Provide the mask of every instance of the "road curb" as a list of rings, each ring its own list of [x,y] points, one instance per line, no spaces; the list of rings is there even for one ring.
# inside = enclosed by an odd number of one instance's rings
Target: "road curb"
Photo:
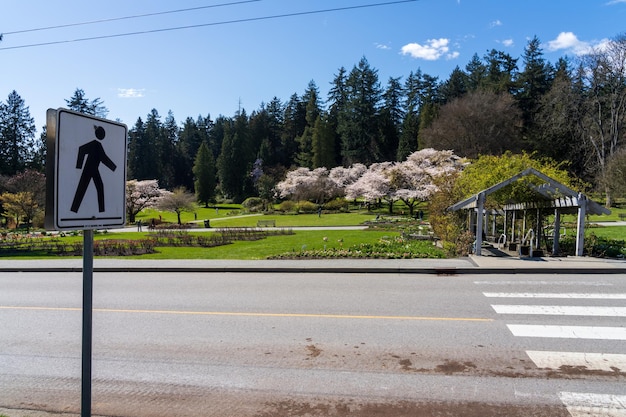
[[[447,276],[474,274],[500,274],[504,275],[529,274],[626,274],[626,270],[619,268],[496,268],[474,267],[467,268],[459,267],[418,267],[414,268],[406,267],[365,268],[361,267],[275,267],[267,268],[235,266],[231,267],[179,267],[163,266],[159,267],[133,266],[122,266],[120,267],[94,267],[94,272],[107,273],[148,273],[152,272],[169,273],[308,273],[397,274],[421,274]],[[0,267],[0,272],[7,273],[31,272],[64,273],[73,273],[82,272],[82,268],[78,267]]]

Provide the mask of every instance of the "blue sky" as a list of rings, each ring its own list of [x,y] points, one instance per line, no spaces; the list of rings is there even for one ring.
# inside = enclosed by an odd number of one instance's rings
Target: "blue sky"
[[[563,55],[574,57],[626,30],[626,0],[423,0],[317,13],[324,10],[388,3],[394,0],[179,0],[175,1],[117,0],[90,2],[82,0],[8,0],[3,2],[0,15],[0,33],[4,33],[0,48],[0,100],[4,101],[13,89],[25,100],[40,132],[45,120],[45,109],[63,107],[76,88],[82,88],[90,99],[100,97],[109,110],[108,119],[120,119],[131,128],[139,117],[144,118],[154,107],[164,119],[170,109],[180,125],[186,117],[233,115],[240,105],[249,113],[276,97],[285,103],[293,93],[302,94],[311,80],[315,81],[324,99],[340,66],[350,70],[364,56],[377,71],[382,85],[391,77],[404,77],[416,69],[445,80],[456,65],[463,69],[476,52],[481,57],[494,48],[519,58],[530,37],[537,36],[543,44],[544,58],[553,63]],[[66,41],[197,25],[192,28],[74,42]],[[190,8],[195,10],[122,20],[111,19]],[[104,20],[108,21],[61,28],[17,33],[25,30]],[[42,43],[54,43],[49,45],[22,47]]]

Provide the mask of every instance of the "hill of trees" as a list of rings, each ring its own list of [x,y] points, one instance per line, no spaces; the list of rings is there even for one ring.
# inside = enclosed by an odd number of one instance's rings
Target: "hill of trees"
[[[428,148],[453,150],[456,155],[469,158],[524,151],[560,162],[571,174],[601,188],[610,206],[614,190],[612,176],[619,175],[625,153],[624,124],[626,120],[626,35],[619,35],[602,47],[574,60],[563,58],[552,64],[544,58],[539,39],[535,38],[528,42],[521,57],[515,58],[502,51],[492,50],[481,57],[476,53],[464,68],[456,67],[445,81],[417,70],[403,77],[390,78],[383,84],[364,56],[352,69],[338,68],[327,97],[322,98],[315,82],[311,81],[302,94],[295,93],[285,102],[275,97],[250,113],[241,108],[232,117],[204,115],[188,117],[179,123],[171,111],[164,117],[155,109],[129,127],[128,179],[157,179],[160,187],[172,190],[178,187],[200,191],[202,204],[219,195],[239,203],[249,196],[267,196],[275,185],[284,179],[288,171],[298,167],[313,169],[404,160],[415,151]],[[12,176],[27,169],[42,170],[45,152],[44,141],[36,140],[34,123],[24,102],[16,91],[11,91],[6,102],[0,103],[0,175]],[[100,99],[89,100],[80,88],[67,101],[68,108],[105,117],[107,110]],[[199,178],[205,178],[217,187],[216,192],[207,189]]]

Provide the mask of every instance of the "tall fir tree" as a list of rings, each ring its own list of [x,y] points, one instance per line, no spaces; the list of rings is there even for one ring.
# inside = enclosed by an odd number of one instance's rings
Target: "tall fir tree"
[[[237,113],[232,124],[226,127],[221,152],[217,161],[218,177],[221,190],[225,197],[230,198],[239,203],[248,195],[252,195],[253,189],[249,173],[252,167],[254,160],[250,143],[249,121],[245,109]]]
[[[206,142],[203,141],[196,155],[193,170],[195,180],[194,184],[197,201],[203,204],[206,208],[209,202],[214,201],[215,196],[216,178],[216,169],[215,162],[213,155]]]
[[[515,97],[522,112],[523,122],[523,134],[527,149],[531,151],[536,151],[542,146],[541,141],[541,133],[535,119],[539,108],[541,99],[550,89],[553,79],[553,67],[544,60],[539,38],[535,37],[528,42],[524,50],[523,59],[524,70],[519,74],[519,88]]]
[[[87,99],[83,89],[77,88],[70,99],[65,99],[68,109],[78,112],[98,117],[105,118],[108,114],[108,110],[105,106],[103,101],[99,97],[92,100]]]
[[[321,112],[321,107],[319,101],[319,92],[317,87],[313,81],[311,81],[303,97],[303,102],[306,102],[305,115],[306,125],[302,134],[295,139],[298,144],[298,153],[296,159],[297,164],[302,167],[312,168],[313,164],[313,147],[314,125]]]
[[[5,175],[15,175],[31,165],[37,153],[37,147],[35,141],[35,136],[36,130],[34,120],[30,114],[29,108],[19,94],[14,89],[9,95],[5,103],[0,103],[0,174]]]
[[[317,118],[314,125],[312,139],[312,167],[315,168],[325,167],[329,169],[335,167],[337,163],[337,160],[335,150],[335,135],[331,125],[326,114],[320,114]]]
[[[339,115],[338,130],[341,136],[341,153],[344,165],[348,166],[358,162],[368,164],[379,161],[381,157],[378,132],[379,110],[381,95],[381,90],[377,70],[373,69],[365,57],[351,70],[346,83],[346,102],[345,109]]]
[[[396,158],[403,121],[405,114],[403,107],[404,97],[405,97],[404,90],[400,82],[400,78],[390,78],[383,96],[383,105],[380,114],[379,130],[381,159],[385,161],[391,161]]]

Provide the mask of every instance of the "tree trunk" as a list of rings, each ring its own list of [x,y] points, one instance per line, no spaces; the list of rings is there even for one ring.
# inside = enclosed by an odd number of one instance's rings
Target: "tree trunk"
[[[609,185],[605,185],[605,207],[607,208],[611,208],[613,203],[613,198]]]

